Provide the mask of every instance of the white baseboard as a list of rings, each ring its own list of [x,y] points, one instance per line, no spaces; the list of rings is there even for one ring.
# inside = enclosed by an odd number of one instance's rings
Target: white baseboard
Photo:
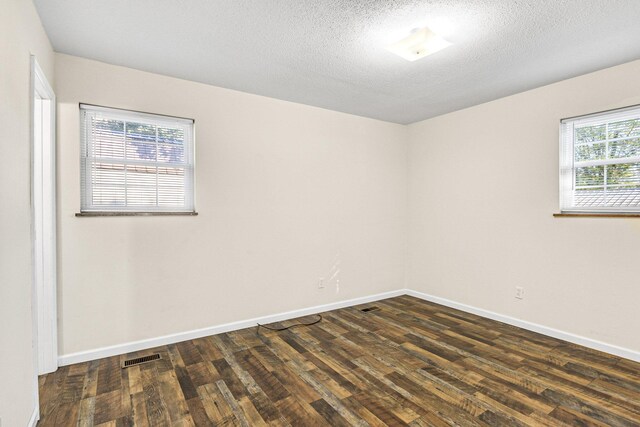
[[[27,425],[29,427],[35,427],[37,424],[40,417],[39,416],[39,408],[36,406],[34,409],[30,418]]]
[[[595,340],[542,325],[526,321],[479,308],[456,302],[451,300],[412,290],[407,289],[406,294],[414,297],[484,317],[552,337],[618,356],[638,362],[640,362],[640,352]]]
[[[147,349],[156,347],[218,334],[255,326],[259,323],[266,324],[342,308],[402,295],[406,293],[404,289],[362,297],[327,304],[265,316],[194,330],[167,335],[159,337],[94,349],[60,356],[58,360],[58,366],[64,366]]]
[[[640,363],[640,352],[595,340],[542,325],[526,321],[428,294],[408,289],[398,290],[296,310],[199,329],[179,333],[80,352],[60,356],[58,360],[60,366],[69,365],[156,347],[256,326],[257,323],[266,324],[375,301],[402,295],[408,295],[501,322],[611,354],[635,361]]]

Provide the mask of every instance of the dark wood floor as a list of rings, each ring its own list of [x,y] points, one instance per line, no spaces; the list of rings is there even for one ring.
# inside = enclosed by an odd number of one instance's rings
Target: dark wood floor
[[[589,425],[640,426],[640,364],[407,296],[403,296],[360,306],[323,313],[324,319],[317,325],[275,333],[253,328],[157,348],[163,359],[126,369],[120,369],[121,356],[64,367],[40,379],[41,426],[136,425],[140,426],[281,425],[301,426],[392,425],[430,426],[459,425]],[[380,309],[364,313],[359,309],[375,305]],[[153,351],[131,354],[136,357]]]

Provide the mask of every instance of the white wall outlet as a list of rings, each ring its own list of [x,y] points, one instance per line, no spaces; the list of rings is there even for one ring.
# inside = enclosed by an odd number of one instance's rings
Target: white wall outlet
[[[318,289],[322,289],[325,288],[324,278],[319,278],[318,283]]]
[[[522,287],[516,287],[515,298],[519,299],[523,299],[524,297],[524,288]]]

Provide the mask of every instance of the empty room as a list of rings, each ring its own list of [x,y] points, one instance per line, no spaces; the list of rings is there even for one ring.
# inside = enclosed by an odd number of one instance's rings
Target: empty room
[[[0,127],[3,131],[0,181],[0,426],[303,426],[640,426],[640,0],[0,0]]]

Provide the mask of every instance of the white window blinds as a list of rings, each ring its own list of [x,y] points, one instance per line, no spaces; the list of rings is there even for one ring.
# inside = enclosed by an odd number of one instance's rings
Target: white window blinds
[[[194,141],[193,120],[177,118],[80,104],[81,124],[81,212],[194,212]]]
[[[613,111],[563,120],[561,124],[560,191],[561,210],[565,212],[640,212],[640,107],[633,107]]]

